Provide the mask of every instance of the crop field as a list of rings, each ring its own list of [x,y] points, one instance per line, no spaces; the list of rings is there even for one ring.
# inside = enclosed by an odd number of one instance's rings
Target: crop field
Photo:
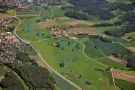
[[[35,14],[39,14],[41,12],[39,11],[34,11],[30,12],[22,11],[17,11],[16,14],[19,15],[27,15],[31,14],[29,15]]]
[[[79,24],[75,25],[75,27],[80,28],[86,28],[90,26],[88,25],[82,24]]]
[[[64,64],[66,68],[73,70],[80,74],[84,80],[84,81],[88,81],[95,85],[96,86],[101,89],[106,87],[106,90],[109,90],[109,88],[113,88],[115,90],[116,88],[112,85],[111,85],[107,82],[109,82],[108,76],[104,76],[101,71],[96,71],[95,68],[102,69],[100,70],[104,70],[108,67],[105,67],[89,59],[84,55],[82,51],[83,47],[83,45],[80,45],[81,49],[77,51],[75,51],[71,54],[77,58],[77,61],[75,62],[67,62]],[[57,52],[61,51],[61,49],[50,45],[50,44],[55,43],[57,42],[54,40],[45,40],[41,42],[37,42],[31,43],[33,46],[37,48],[37,49],[43,57],[51,67],[55,68],[55,70],[56,70],[64,76],[69,79],[83,88],[88,89],[94,90],[94,88],[90,86],[86,86],[82,84],[81,80],[78,79],[76,75],[70,72],[66,71],[62,68],[61,68],[59,64],[60,64],[60,61],[58,57],[57,56]],[[62,42],[59,44],[65,48],[65,51],[71,50],[74,47],[72,46],[68,46]],[[66,59],[73,59],[67,55],[66,56],[66,52],[62,52],[64,53],[60,53],[60,55],[63,61],[66,57]],[[58,40],[60,40],[64,39],[68,42],[75,42],[77,45],[77,41],[76,43],[75,41],[64,38],[59,37]],[[101,77],[104,82],[103,84],[100,79]],[[84,66],[82,67],[80,69],[80,66]]]
[[[111,38],[105,37],[106,38],[113,41],[114,42],[116,42],[121,43],[127,47],[134,47],[135,45],[135,43],[134,43],[130,41],[122,40],[119,38],[114,38],[116,37]]]
[[[124,80],[116,79],[115,80],[116,84],[121,88],[123,88],[123,90],[134,90],[135,88],[135,83],[132,83]]]
[[[99,48],[102,52],[108,56],[112,54],[112,52],[117,51],[122,52],[126,52],[127,50],[128,49],[123,46],[117,43],[109,43],[103,42],[97,39],[91,39],[91,40],[94,44],[95,46],[96,44],[97,48]]]
[[[36,16],[17,16],[18,18],[22,20],[25,19],[32,19],[38,17]]]
[[[124,68],[122,69],[126,69],[126,66],[123,65],[108,58],[104,58],[102,59],[98,59],[97,61],[106,65],[113,68],[119,69]]]
[[[99,52],[99,50],[94,47],[95,46],[91,44],[90,40],[89,40],[85,42],[84,41],[85,47],[85,51],[84,49],[85,52],[90,58],[95,59],[104,57],[104,55],[103,54]]]
[[[60,87],[61,90],[77,90],[77,88],[76,88],[64,80],[60,77],[54,73],[52,73],[52,75],[55,79],[56,80],[56,84]],[[61,84],[61,82],[62,82],[62,83]]]
[[[0,66],[0,76],[4,76],[7,71],[4,67]]]

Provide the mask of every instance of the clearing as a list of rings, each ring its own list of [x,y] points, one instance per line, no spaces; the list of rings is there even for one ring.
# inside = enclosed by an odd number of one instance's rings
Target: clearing
[[[6,78],[4,77],[6,76],[0,76],[0,81],[1,83],[2,79]]]
[[[109,56],[108,58],[113,60],[126,66],[128,62],[120,59],[113,56]]]

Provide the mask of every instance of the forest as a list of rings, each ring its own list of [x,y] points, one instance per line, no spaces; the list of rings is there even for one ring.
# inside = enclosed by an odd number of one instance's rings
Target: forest
[[[107,0],[66,0],[75,6],[66,6],[61,8],[67,11],[65,14],[67,16],[71,18],[73,18],[85,20],[91,20],[95,19],[106,20],[114,18],[116,16],[110,11],[118,10],[128,12],[128,11],[132,11],[134,7],[132,6],[134,5],[124,3],[118,2],[111,3],[106,1]]]

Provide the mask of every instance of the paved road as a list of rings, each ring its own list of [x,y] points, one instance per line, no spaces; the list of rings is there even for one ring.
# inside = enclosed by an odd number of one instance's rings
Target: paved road
[[[16,33],[16,29],[21,25],[21,21],[18,17],[14,16],[11,16],[17,18],[19,22],[19,24],[15,27],[14,31],[14,35],[22,41],[25,42],[25,43],[30,45],[37,53],[43,62],[45,64],[46,64],[47,67],[55,73],[62,78],[75,87],[79,90],[83,90],[81,88],[74,83],[69,80],[63,76],[51,67],[43,58],[40,53],[41,52],[37,52],[39,51],[29,43],[20,38]]]

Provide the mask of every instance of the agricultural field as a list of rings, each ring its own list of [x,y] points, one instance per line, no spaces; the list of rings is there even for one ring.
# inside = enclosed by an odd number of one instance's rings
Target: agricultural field
[[[102,59],[98,59],[97,61],[106,65],[113,68],[119,69],[124,68],[122,69],[127,69],[127,67],[119,63],[108,58],[104,58]]]
[[[60,90],[77,90],[77,88],[76,88],[64,80],[60,77],[54,73],[52,73],[52,75],[55,79],[56,80],[56,84],[59,86]],[[56,88],[56,90],[57,90],[57,89]]]
[[[10,15],[6,14],[0,13],[0,19],[7,19],[11,17]]]
[[[77,59],[77,61],[72,63],[71,62],[67,62],[64,64],[66,68],[73,70],[80,74],[81,74],[82,78],[84,78],[85,81],[89,81],[93,84],[101,89],[107,87],[105,88],[108,90],[109,88],[113,88],[117,90],[114,86],[109,84],[108,81],[109,83],[109,77],[102,75],[103,72],[100,71],[96,71],[95,68],[102,69],[100,70],[104,70],[108,67],[105,67],[89,59],[84,55],[82,51],[83,49],[83,45],[80,45],[81,49],[72,53],[72,55],[74,55]],[[60,51],[61,51],[61,49],[56,47],[51,46],[50,44],[56,43],[56,41],[54,40],[45,40],[41,42],[37,42],[31,43],[33,46],[37,48],[40,53],[50,66],[51,65],[56,70],[64,76],[77,84],[83,88],[87,89],[91,89],[93,90],[94,88],[90,86],[86,86],[84,85],[82,86],[82,82],[76,77],[76,75],[70,72],[66,71],[62,68],[59,66],[60,62],[59,58],[57,56],[57,52]],[[66,55],[66,52],[62,52],[64,53],[60,53],[60,55],[63,61],[66,57],[68,59],[72,59],[72,57],[68,57],[70,56]],[[70,50],[71,50],[72,47],[73,49],[73,46],[68,46],[63,43],[65,42],[60,43],[60,45],[64,47],[65,47],[65,51]],[[58,40],[60,40],[64,39],[68,42],[75,42],[77,45],[77,41],[76,43],[75,41],[64,38],[59,37]],[[104,82],[104,84],[103,82],[102,84],[100,79],[101,77]],[[79,68],[81,67],[79,66],[85,66],[83,67]],[[105,87],[104,86],[105,84]]]
[[[11,9],[12,10],[8,10],[7,13],[8,14],[14,16],[15,16],[15,11]]]
[[[8,72],[4,67],[0,66],[0,76],[4,76],[6,72]]]
[[[124,90],[134,90],[135,86],[135,83],[132,83],[124,80],[116,79],[115,78],[116,85],[117,85]]]

